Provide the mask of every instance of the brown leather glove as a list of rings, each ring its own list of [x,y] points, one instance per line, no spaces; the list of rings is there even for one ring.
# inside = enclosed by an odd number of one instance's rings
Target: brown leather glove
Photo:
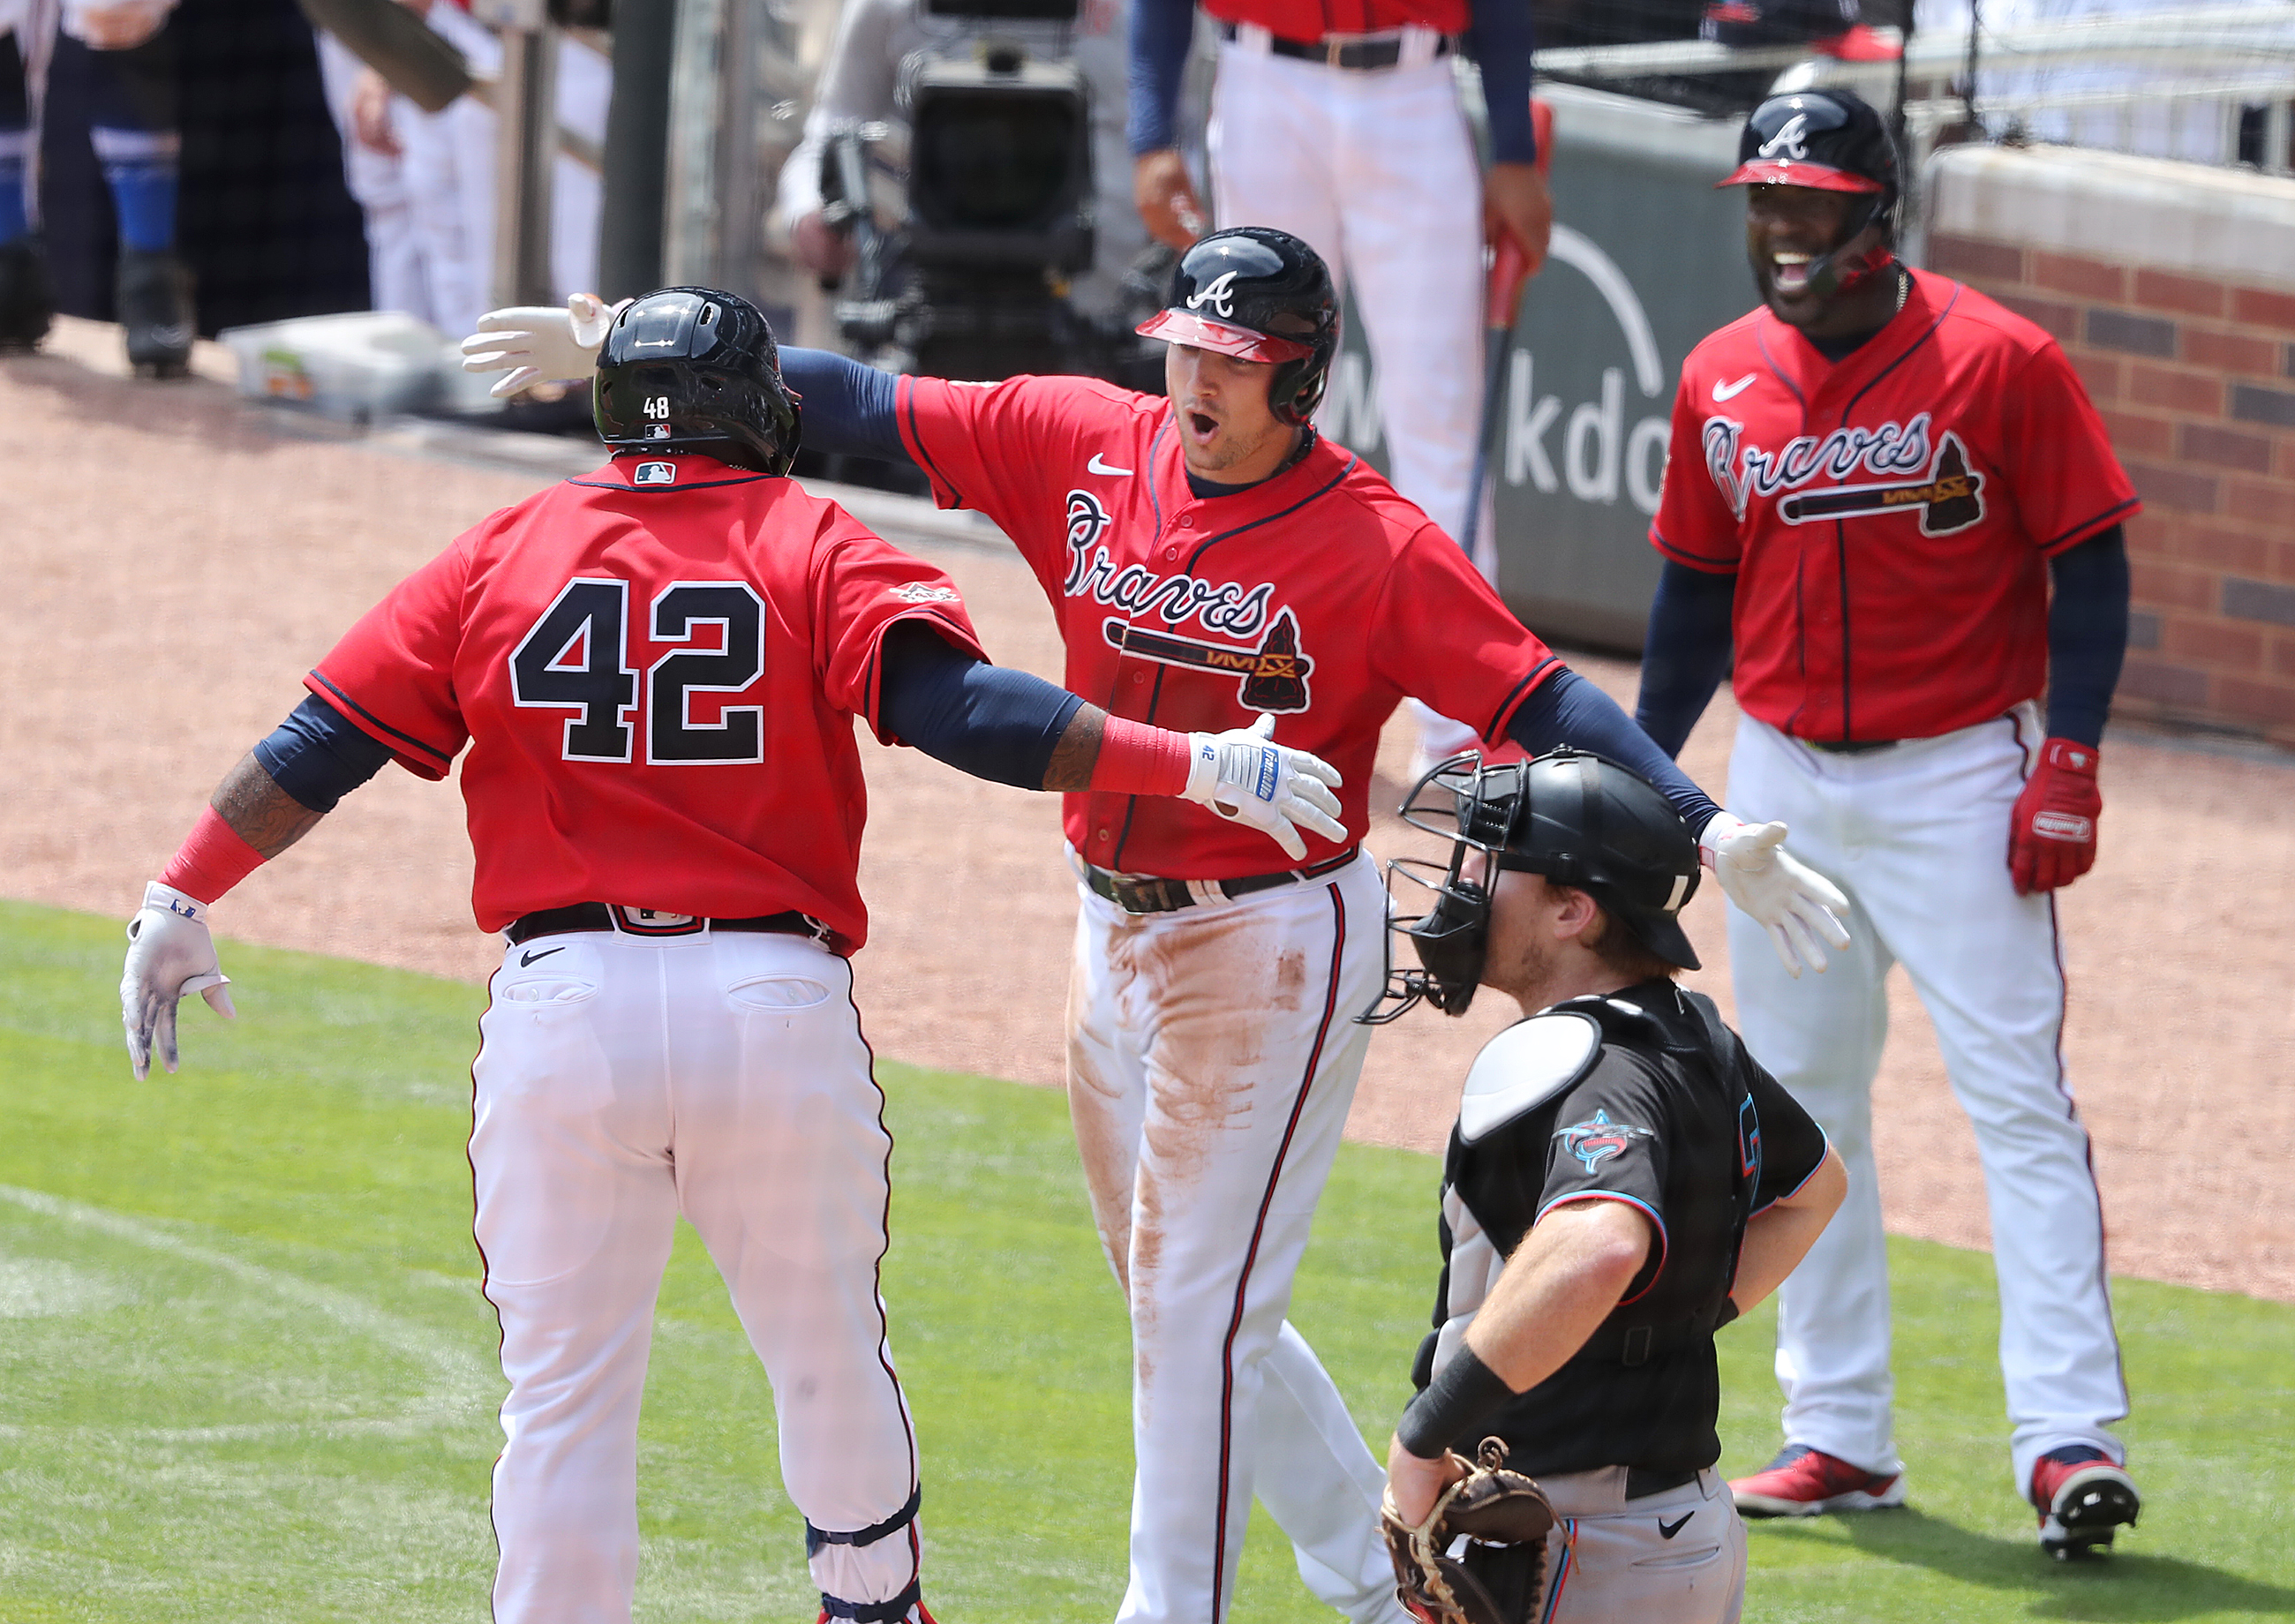
[[[1507,1447],[1495,1437],[1483,1440],[1475,1465],[1452,1456],[1466,1474],[1444,1490],[1424,1522],[1414,1528],[1400,1520],[1390,1498],[1381,1515],[1382,1531],[1395,1569],[1400,1602],[1424,1624],[1527,1624],[1544,1598],[1546,1538],[1557,1519],[1551,1504],[1532,1478],[1504,1468]],[[1471,1540],[1465,1561],[1448,1554],[1460,1535]]]

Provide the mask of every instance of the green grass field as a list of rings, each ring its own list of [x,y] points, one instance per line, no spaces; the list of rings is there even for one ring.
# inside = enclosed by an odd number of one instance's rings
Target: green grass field
[[[241,1020],[229,1026],[187,1005],[184,1071],[135,1085],[118,1038],[118,924],[4,903],[0,911],[0,1620],[483,1620],[493,1550],[485,1509],[501,1386],[469,1228],[468,1068],[483,993],[470,986],[283,952],[226,947]],[[1752,1620],[2215,1620],[2295,1616],[2285,1507],[2295,1501],[2295,1309],[2127,1279],[2115,1288],[2137,1412],[2127,1429],[2151,1508],[2110,1563],[2069,1570],[2045,1562],[2007,1481],[1987,1259],[1904,1241],[1895,1245],[1900,1412],[1914,1508],[1861,1519],[1754,1527]],[[1115,1289],[1099,1260],[1056,1093],[884,1065],[899,1141],[887,1298],[927,1457],[927,1595],[947,1624],[1108,1619],[1122,1589],[1128,1481],[1127,1355]],[[641,1620],[811,1620],[796,1515],[779,1490],[768,1392],[712,1271],[688,1230],[666,1282],[642,1439]],[[1375,1438],[1386,1435],[1433,1288],[1433,1161],[1350,1145],[1342,1155],[1294,1310]],[[1724,1334],[1726,1469],[1760,1465],[1776,1443],[1765,1314]],[[1252,1622],[1322,1619],[1263,1516],[1254,1526],[1235,1616]]]

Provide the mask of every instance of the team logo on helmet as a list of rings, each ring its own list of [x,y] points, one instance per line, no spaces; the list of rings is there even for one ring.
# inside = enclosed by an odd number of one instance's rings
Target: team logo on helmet
[[[1762,158],[1776,158],[1780,156],[1792,160],[1805,160],[1807,157],[1805,137],[1808,123],[1808,114],[1797,112],[1779,130],[1759,147],[1758,155]]]
[[[1631,1124],[1611,1122],[1605,1110],[1597,1110],[1592,1119],[1556,1130],[1552,1137],[1562,1141],[1565,1149],[1582,1162],[1589,1174],[1597,1171],[1601,1163],[1623,1153],[1636,1138],[1654,1138],[1649,1130]]]
[[[1221,273],[1185,300],[1189,310],[1200,310],[1209,304],[1214,314],[1222,318],[1232,319],[1231,291],[1237,272],[1232,269]]]

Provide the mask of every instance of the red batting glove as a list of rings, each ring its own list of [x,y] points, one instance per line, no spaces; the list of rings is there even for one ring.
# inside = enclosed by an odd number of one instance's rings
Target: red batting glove
[[[2012,812],[2009,864],[2018,894],[2051,891],[2069,884],[2093,867],[2096,853],[2096,826],[2103,807],[2096,775],[2098,753],[2095,747],[2059,737],[2046,740],[2038,761]]]

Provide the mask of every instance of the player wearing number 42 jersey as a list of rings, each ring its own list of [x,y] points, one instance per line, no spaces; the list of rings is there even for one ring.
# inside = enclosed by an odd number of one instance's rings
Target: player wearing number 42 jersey
[[[681,1213],[707,1245],[775,1391],[781,1460],[827,1620],[930,1624],[920,1598],[918,1454],[878,1298],[891,1148],[845,964],[868,929],[854,873],[865,810],[853,719],[973,773],[1027,788],[1116,789],[1215,799],[1243,840],[1304,852],[1294,823],[1337,835],[1327,766],[1244,732],[1192,737],[1119,720],[1038,679],[985,664],[954,585],[785,478],[799,424],[764,316],[739,298],[706,290],[668,290],[627,306],[606,336],[595,409],[612,461],[479,523],[369,613],[306,679],[313,697],[234,770],[134,920],[122,995],[131,1057],[141,1078],[155,1044],[174,1070],[176,1000],[194,990],[231,1012],[205,919],[209,904],[390,760],[435,780],[462,751],[479,926],[506,937],[474,1069],[475,1228],[510,1383],[492,1510],[501,1553],[493,1616],[505,1624],[626,1624],[636,1567],[635,1439],[656,1295]]]
[[[1448,536],[1365,465],[1308,426],[1337,344],[1338,304],[1323,261],[1295,236],[1253,226],[1212,234],[1182,257],[1166,309],[1141,330],[1167,341],[1165,399],[1073,378],[1019,378],[992,385],[887,376],[817,352],[788,355],[819,443],[836,451],[913,459],[944,506],[972,506],[997,521],[1042,585],[1062,632],[1069,686],[1137,723],[1221,730],[1268,716],[1277,736],[1339,769],[1343,828],[1311,831],[1301,861],[1273,870],[1246,830],[1103,783],[1072,792],[1064,809],[1080,904],[1069,1005],[1069,1099],[1101,1240],[1131,1310],[1136,1474],[1123,1624],[1214,1624],[1225,1615],[1254,1493],[1295,1545],[1303,1579],[1357,1624],[1400,1624],[1401,1614],[1376,1517],[1384,1475],[1313,1351],[1284,1316],[1364,1055],[1368,1030],[1350,1021],[1380,989],[1384,912],[1376,868],[1360,846],[1379,728],[1406,694],[1532,750],[1568,740],[1643,768],[1705,840],[1723,886],[1767,921],[1796,968],[1843,939],[1824,905],[1833,893],[1775,849],[1783,827],[1751,828],[1719,811],[1594,686],[1577,678],[1512,616]],[[557,377],[590,371],[567,312],[510,312],[465,345],[480,363]]]
[[[1905,1492],[1891,1430],[1885,1257],[1867,1098],[1886,1031],[1886,973],[1901,961],[1932,1016],[1956,1096],[1970,1114],[1983,1164],[2002,1308],[2001,1349],[2016,1484],[2039,1513],[2042,1545],[2061,1556],[2094,1552],[2135,1518],[2139,1501],[2111,1427],[2128,1409],[2105,1283],[2100,1198],[2061,1058],[2065,988],[2054,891],[2087,870],[2096,853],[2098,745],[2126,639],[2128,583],[2120,526],[2139,506],[2081,385],[2054,339],[1978,292],[1893,259],[1896,154],[1879,114],[1849,92],[1772,97],[1748,121],[1732,184],[1749,187],[1747,242],[1765,306],[1703,341],[1685,364],[1674,407],[1669,470],[1652,538],[1667,560],[1651,620],[1639,716],[1655,739],[1678,750],[1736,652],[1735,694],[1744,714],[1730,770],[1731,794],[1752,814],[1786,820],[1857,910],[1849,962],[1817,984],[1768,975],[1750,934],[1733,918],[1731,964],[1743,1032],[1754,1054],[1822,1122],[1851,1173],[1848,1205],[1781,1291],[1777,1370],[1786,1391],[1785,1453],[1737,1488],[1740,1508],[1773,1516],[1900,1504]]]

